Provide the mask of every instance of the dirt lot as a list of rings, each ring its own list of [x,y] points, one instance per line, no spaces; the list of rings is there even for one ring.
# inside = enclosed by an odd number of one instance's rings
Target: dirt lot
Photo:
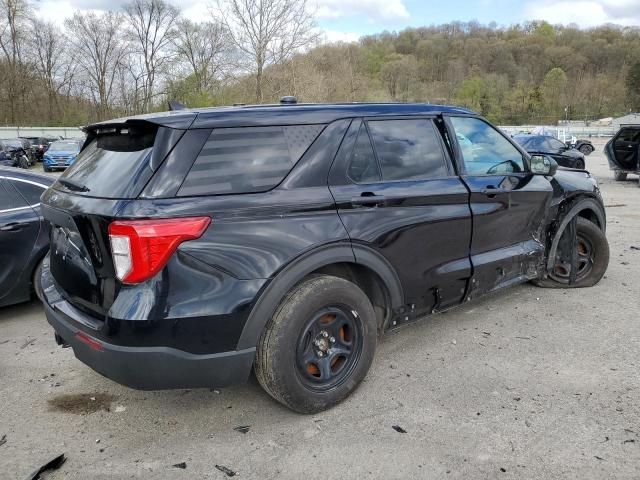
[[[382,339],[373,368],[363,385],[348,401],[328,412],[310,417],[294,414],[272,401],[255,382],[219,391],[138,392],[113,384],[74,359],[72,350],[58,348],[38,303],[0,309],[0,439],[6,434],[6,443],[0,446],[0,479],[21,479],[50,458],[65,452],[69,461],[46,478],[98,479],[102,478],[223,479],[227,474],[215,466],[223,466],[245,478],[275,479],[410,478],[640,478],[640,320],[640,251],[630,246],[640,247],[640,190],[636,176],[623,183],[613,182],[600,147],[586,161],[601,183],[607,207],[611,261],[607,275],[597,287],[580,290],[544,290],[525,284],[409,326]],[[247,433],[234,430],[238,426],[250,426]],[[185,461],[186,469],[172,466]]]

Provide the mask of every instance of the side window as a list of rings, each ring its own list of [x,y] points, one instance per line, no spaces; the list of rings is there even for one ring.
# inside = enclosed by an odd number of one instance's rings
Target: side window
[[[15,180],[11,182],[18,191],[25,199],[28,203],[28,204],[32,206],[40,203],[40,198],[45,189],[43,187],[30,183],[23,182]]]
[[[6,180],[0,178],[0,214],[4,211],[13,209],[27,207],[25,202],[10,185],[6,183]]]
[[[471,175],[493,175],[524,172],[525,170],[523,157],[519,150],[487,123],[479,119],[470,117],[450,117],[458,139],[462,136],[464,141],[459,140],[466,172]]]
[[[263,192],[269,190],[281,182],[323,129],[325,125],[301,125],[295,126],[247,127],[213,129],[210,136],[198,156],[179,191],[179,196]]]
[[[368,122],[382,172],[382,177],[384,181],[419,179],[448,176],[448,172],[441,142],[431,120],[425,119],[409,119],[405,120],[378,120]]]
[[[376,160],[369,136],[365,125],[361,124],[356,142],[353,151],[350,164],[348,170],[348,175],[355,183],[367,183],[378,182],[381,178],[378,164]]]

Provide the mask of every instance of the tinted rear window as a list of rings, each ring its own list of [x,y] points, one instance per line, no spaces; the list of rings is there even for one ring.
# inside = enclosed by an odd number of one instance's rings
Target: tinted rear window
[[[281,182],[323,129],[324,125],[301,125],[295,126],[248,127],[214,129],[197,158],[179,191],[179,196],[261,192],[269,190]]]
[[[150,175],[149,162],[155,137],[156,130],[123,129],[118,131],[100,134],[87,145],[78,155],[75,161],[65,172],[62,177],[88,189],[86,192],[74,192],[87,196],[103,198],[131,198],[136,195],[141,177]],[[69,190],[69,188],[57,182],[55,188]]]

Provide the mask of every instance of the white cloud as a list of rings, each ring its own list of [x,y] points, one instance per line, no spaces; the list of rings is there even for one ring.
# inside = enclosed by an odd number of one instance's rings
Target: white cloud
[[[381,21],[390,22],[409,19],[410,15],[402,0],[316,0],[317,9],[316,13],[318,19],[335,19],[343,17],[358,16],[369,21]]]
[[[558,1],[548,0],[544,0],[528,4],[525,9],[525,14],[528,19],[534,19],[545,20],[553,24],[562,24],[575,23],[582,27],[596,26],[606,23],[612,23],[624,25],[640,25],[640,0],[562,0]]]
[[[353,32],[345,32],[325,29],[321,32],[325,38],[328,43],[345,42],[349,43],[358,41],[361,35],[357,33]]]

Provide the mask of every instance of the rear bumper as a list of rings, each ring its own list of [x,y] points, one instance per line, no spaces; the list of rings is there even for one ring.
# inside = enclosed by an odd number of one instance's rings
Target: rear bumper
[[[71,308],[67,302],[60,300],[65,303],[44,304],[47,320],[66,344],[70,345],[78,359],[102,375],[118,383],[132,388],[144,390],[153,390],[183,388],[222,387],[247,381],[255,355],[255,348],[212,354],[194,354],[168,347],[126,347],[110,344],[92,337],[75,326],[73,320],[68,314]]]

